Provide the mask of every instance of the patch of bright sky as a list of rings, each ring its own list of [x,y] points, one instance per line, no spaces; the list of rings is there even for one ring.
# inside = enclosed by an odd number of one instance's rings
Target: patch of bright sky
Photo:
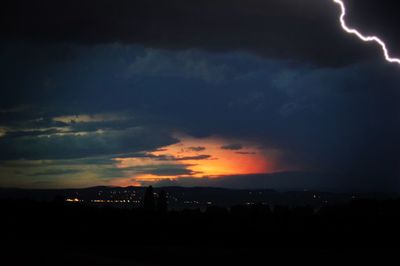
[[[175,135],[180,141],[179,143],[164,147],[158,150],[148,153],[152,156],[141,158],[136,157],[126,158],[116,158],[116,167],[120,169],[144,166],[153,166],[169,164],[184,164],[192,174],[179,175],[173,176],[167,176],[148,174],[141,174],[115,180],[112,184],[122,186],[139,184],[151,182],[156,182],[163,179],[175,179],[184,177],[197,178],[201,178],[205,177],[212,178],[217,178],[221,176],[230,175],[256,174],[274,172],[279,170],[277,159],[278,151],[266,151],[255,143],[249,141],[234,139],[230,139],[214,136],[203,138],[197,138],[182,134]],[[222,147],[234,144],[240,144],[241,148],[235,149],[225,149]],[[208,157],[203,156],[208,155]]]

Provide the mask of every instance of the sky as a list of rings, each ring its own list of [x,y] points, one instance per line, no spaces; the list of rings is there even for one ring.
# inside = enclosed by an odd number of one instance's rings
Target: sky
[[[1,9],[0,78],[0,186],[28,188],[73,188],[103,185],[112,186],[171,185],[243,188],[306,189],[352,191],[399,191],[399,134],[400,66],[386,63],[377,45],[366,44],[342,31],[339,22],[340,8],[330,0],[172,0],[168,1],[156,0],[58,0],[5,0]],[[398,34],[398,1],[346,0],[348,24],[358,28],[364,33],[377,35],[385,41],[392,55],[400,55],[400,38]]]

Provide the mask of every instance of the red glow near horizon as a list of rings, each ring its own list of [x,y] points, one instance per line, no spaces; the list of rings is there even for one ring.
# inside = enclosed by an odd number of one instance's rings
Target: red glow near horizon
[[[155,157],[137,158],[119,158],[115,159],[117,168],[125,168],[141,166],[147,166],[155,167],[164,165],[167,163],[171,165],[181,165],[192,173],[187,174],[167,176],[150,174],[134,174],[128,177],[115,180],[113,184],[119,186],[138,185],[143,183],[156,182],[165,179],[176,179],[184,177],[197,178],[201,178],[205,177],[212,178],[217,178],[221,176],[268,173],[277,170],[274,156],[274,152],[267,152],[261,148],[255,143],[247,141],[228,139],[218,137],[196,138],[185,135],[178,135],[180,142],[149,153],[149,154]],[[240,144],[241,147],[230,149],[221,148],[234,143]],[[198,156],[205,156],[208,155],[208,158],[198,159]],[[164,160],[158,160],[161,156]],[[169,160],[164,158],[171,158]]]

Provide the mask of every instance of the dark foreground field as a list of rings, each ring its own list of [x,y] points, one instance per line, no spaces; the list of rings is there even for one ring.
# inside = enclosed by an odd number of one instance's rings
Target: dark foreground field
[[[285,262],[306,263],[316,265],[374,262],[382,265],[398,256],[400,231],[400,201],[393,200],[383,201],[355,201],[345,205],[329,206],[316,210],[304,207],[292,208],[281,206],[270,207],[263,205],[256,205],[248,207],[238,206],[229,209],[210,207],[204,212],[193,210],[174,212],[145,211],[140,209],[130,210],[91,207],[83,205],[60,202],[8,201],[4,200],[0,201],[2,254],[0,265],[173,265],[228,265],[232,264],[251,265],[277,265]]]

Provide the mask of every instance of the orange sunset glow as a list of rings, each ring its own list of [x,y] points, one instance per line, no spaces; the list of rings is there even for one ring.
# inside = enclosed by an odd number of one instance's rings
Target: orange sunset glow
[[[272,172],[276,170],[276,166],[273,155],[264,151],[254,143],[240,140],[226,139],[218,137],[196,138],[184,135],[178,135],[180,142],[149,153],[149,157],[139,158],[135,157],[129,158],[115,158],[116,167],[123,169],[129,169],[133,167],[152,168],[171,166],[180,166],[187,170],[187,173],[178,174],[160,175],[145,173],[133,173],[128,177],[117,179],[114,184],[120,186],[137,185],[143,182],[156,182],[163,179],[175,179],[184,177],[197,178],[207,177],[210,178],[217,178],[221,176],[232,175],[255,174]]]

